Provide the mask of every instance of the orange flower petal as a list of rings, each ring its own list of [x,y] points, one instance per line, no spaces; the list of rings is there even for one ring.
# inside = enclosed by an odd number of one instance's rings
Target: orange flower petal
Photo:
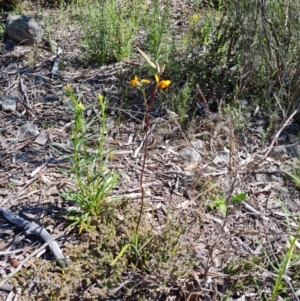
[[[159,78],[158,74],[155,74],[155,77],[156,83],[159,83]]]
[[[150,84],[151,83],[149,79],[143,79],[140,81],[144,84]]]

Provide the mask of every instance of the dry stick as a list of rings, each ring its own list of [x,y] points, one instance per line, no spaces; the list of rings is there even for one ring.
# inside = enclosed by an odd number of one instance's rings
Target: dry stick
[[[34,234],[41,237],[44,241],[48,243],[51,250],[56,260],[61,260],[65,265],[67,262],[59,246],[56,241],[54,241],[52,237],[48,232],[46,229],[34,222],[32,222],[28,221],[1,207],[0,208],[0,212],[2,212],[3,216],[12,223],[17,225],[26,229],[26,231],[27,235]]]
[[[30,175],[31,178],[35,176],[38,173],[45,167],[46,167],[51,160],[55,158],[53,156],[49,156],[44,163],[36,168]]]
[[[38,77],[44,81],[44,82],[48,82],[52,80],[51,79],[47,77],[40,75],[42,74],[36,73],[24,73],[25,76],[32,77]]]
[[[271,151],[276,141],[283,130],[289,123],[299,110],[300,105],[300,101],[297,107],[290,115],[285,121],[278,131],[276,133],[272,140],[271,144],[270,145],[267,149],[267,151],[263,157],[258,162],[253,164],[253,166],[248,171],[244,172],[242,171],[238,173],[242,173],[247,177],[250,175],[248,174],[257,173],[259,172],[256,170],[261,163],[267,158]],[[259,173],[261,173],[260,171]]]
[[[34,110],[30,107],[29,100],[28,96],[26,92],[26,88],[25,85],[24,85],[20,74],[17,76],[19,77],[20,87],[22,92],[24,96],[25,101],[22,101],[22,103],[26,109],[30,111],[34,116]]]
[[[29,101],[29,99],[25,89],[27,88],[25,86],[20,75],[19,73],[18,77],[19,75],[19,78],[21,90],[24,96],[26,103],[26,105],[29,107],[30,106]]]
[[[51,72],[52,75],[56,75],[56,73],[57,73],[60,60],[60,55],[61,55],[63,51],[62,48],[59,47],[57,51],[57,55],[54,61],[54,64],[52,69]]]
[[[294,296],[296,301],[300,301],[297,295],[297,294],[294,289],[288,276],[285,274],[284,277],[285,280],[289,286]]]
[[[281,127],[277,132],[274,137],[268,149],[268,150],[263,157],[256,165],[255,167],[259,165],[263,160],[265,160],[270,153],[276,141],[283,130],[289,123],[294,116],[295,116],[299,109],[299,104],[297,108],[292,113],[286,120]]]
[[[32,66],[31,68],[23,68],[13,71],[8,72],[2,71],[0,71],[0,73],[7,75],[14,75],[27,72],[31,72],[33,70]]]
[[[14,254],[24,252],[24,249],[18,249],[16,250],[4,251],[0,251],[0,255]]]
[[[241,203],[247,210],[256,215],[260,216],[263,220],[268,221],[269,219],[269,218],[263,215],[258,211],[244,201],[241,202]]]
[[[199,94],[200,94],[201,97],[203,102],[204,102],[205,105],[208,113],[210,113],[210,111],[208,103],[205,96],[204,95],[198,83],[197,82],[196,87],[197,89]]]
[[[107,198],[107,202],[113,202],[126,199],[134,199],[143,197],[142,193],[128,193],[130,194],[117,195],[110,197]],[[151,197],[151,193],[146,191],[145,193],[144,191],[144,198],[147,197]]]

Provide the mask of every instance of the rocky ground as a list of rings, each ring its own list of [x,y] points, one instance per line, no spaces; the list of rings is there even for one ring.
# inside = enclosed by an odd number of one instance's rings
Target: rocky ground
[[[257,108],[243,116],[246,126],[237,132],[230,116],[213,113],[198,117],[192,128],[180,126],[176,116],[166,108],[155,107],[152,113],[148,152],[145,169],[144,185],[146,193],[144,213],[145,222],[151,224],[156,235],[161,235],[166,216],[188,226],[180,241],[181,247],[189,249],[196,262],[192,273],[172,284],[167,283],[162,294],[160,280],[150,271],[146,277],[141,271],[135,271],[140,286],[154,286],[157,293],[154,300],[221,300],[230,291],[227,300],[260,300],[269,297],[278,272],[270,266],[269,260],[275,262],[281,259],[289,243],[289,236],[297,232],[300,203],[299,194],[283,170],[292,171],[298,168],[299,147],[298,126],[293,123],[284,128],[272,146],[273,132],[263,139],[268,126],[267,114]],[[108,101],[106,147],[114,152],[107,168],[118,171],[121,178],[110,197],[112,201],[123,199],[130,200],[130,209],[138,213],[141,195],[138,179],[142,168],[142,144],[145,134],[142,127],[143,113],[143,100],[135,97],[130,105],[123,103],[123,87],[132,77],[131,70],[141,64],[141,60],[126,61],[105,66],[91,65],[87,66],[82,63],[82,55],[77,45],[80,32],[76,25],[71,24],[55,33],[52,39],[58,43],[55,52],[44,40],[37,45],[21,46],[6,37],[0,44],[0,97],[1,103],[0,122],[0,207],[2,211],[0,229],[0,269],[2,278],[0,300],[30,300],[30,291],[40,282],[33,274],[26,284],[20,275],[13,281],[6,278],[19,270],[30,270],[38,258],[44,263],[53,259],[53,253],[45,245],[37,254],[33,252],[44,244],[39,236],[24,231],[5,217],[7,210],[26,220],[41,225],[52,235],[64,254],[69,254],[69,249],[83,244],[77,233],[66,228],[67,222],[62,212],[74,205],[62,198],[61,194],[75,185],[59,171],[71,168],[68,157],[72,152],[70,137],[72,118],[70,103],[64,92],[65,84],[70,84],[74,91],[81,93],[86,116],[97,118],[96,94],[104,94]],[[213,190],[215,195],[223,195],[227,204],[227,215],[223,216],[219,210],[209,210],[208,204]],[[71,294],[70,300],[100,300],[99,295],[91,293],[98,287],[96,283],[84,287],[85,293],[89,292],[93,297],[88,298],[81,292]],[[287,282],[295,291],[300,290],[299,273],[295,272],[297,266],[291,266],[286,276]],[[231,196],[247,193],[245,201],[236,204],[230,203]],[[105,300],[127,300],[120,287],[116,299],[100,299]],[[126,274],[122,285],[126,288],[128,282],[138,281]],[[91,128],[90,142],[91,148],[98,136]],[[231,291],[233,282],[243,281],[243,287]],[[259,281],[259,289],[252,283],[247,287],[245,278]],[[53,75],[53,66],[58,58],[63,63]],[[246,268],[247,262],[252,268]]]

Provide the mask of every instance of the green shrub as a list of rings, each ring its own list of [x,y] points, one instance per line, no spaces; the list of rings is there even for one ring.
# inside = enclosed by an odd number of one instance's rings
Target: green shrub
[[[9,10],[11,10],[17,8],[18,4],[19,4],[19,0],[0,0],[0,9]]]
[[[136,0],[132,2],[122,2],[122,4],[115,0],[101,0],[99,1],[89,2],[85,10],[82,11],[83,14],[80,18],[80,20],[84,34],[82,49],[83,49],[85,56],[88,60],[95,60],[102,64],[118,61],[130,58],[133,44],[133,40],[138,31],[139,10],[141,6],[140,0]]]

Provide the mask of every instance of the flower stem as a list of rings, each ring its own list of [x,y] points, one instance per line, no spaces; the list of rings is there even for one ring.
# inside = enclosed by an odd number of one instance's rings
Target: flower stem
[[[151,95],[149,102],[146,101],[145,91],[143,89],[143,95],[146,109],[145,120],[145,131],[146,131],[144,143],[143,161],[142,165],[142,169],[140,178],[141,198],[141,203],[138,220],[136,227],[136,232],[137,234],[140,225],[142,213],[143,213],[144,201],[145,193],[143,185],[143,181],[145,166],[148,148],[148,136],[149,124],[150,110],[154,101],[156,93],[157,93],[157,85],[156,85]]]

